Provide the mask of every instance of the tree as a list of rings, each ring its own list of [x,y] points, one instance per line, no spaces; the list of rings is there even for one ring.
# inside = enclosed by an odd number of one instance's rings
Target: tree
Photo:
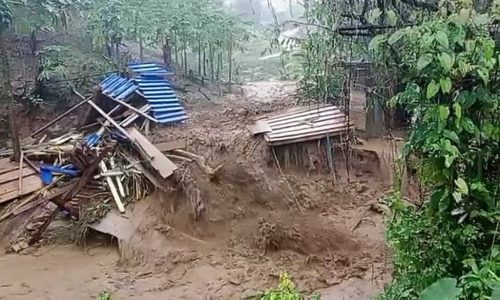
[[[499,16],[492,13],[480,14],[463,2],[456,9],[439,14],[418,26],[402,28],[391,34],[378,36],[371,43],[372,48],[377,50],[377,61],[394,73],[399,72],[403,90],[390,100],[391,105],[399,104],[407,109],[413,116],[411,131],[403,152],[403,167],[415,169],[417,178],[426,191],[420,207],[416,208],[405,204],[400,193],[400,185],[396,185],[396,190],[391,202],[393,213],[388,230],[388,239],[394,250],[394,280],[386,289],[383,299],[458,299],[454,295],[460,294],[460,299],[496,299],[500,282],[500,245],[498,237],[500,220],[500,53],[491,35],[490,27]]]
[[[8,2],[5,0],[0,0],[0,74],[2,83],[3,97],[5,99],[8,106],[9,116],[9,125],[11,134],[13,151],[14,153],[14,160],[19,161],[21,154],[19,139],[15,118],[14,101],[12,93],[9,62],[6,46],[6,32],[12,24],[12,12]]]

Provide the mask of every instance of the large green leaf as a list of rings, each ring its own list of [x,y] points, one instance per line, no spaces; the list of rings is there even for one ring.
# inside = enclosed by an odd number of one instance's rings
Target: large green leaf
[[[453,56],[446,52],[442,52],[438,57],[439,60],[441,65],[446,72],[450,71],[454,64],[454,61]]]
[[[373,24],[374,24],[378,22],[378,19],[382,13],[382,11],[378,8],[376,8],[371,11],[370,12],[367,19],[369,20],[367,21]]]
[[[380,44],[387,39],[385,35],[377,35],[371,40],[369,46],[369,50],[373,50],[377,49]]]
[[[436,34],[436,39],[439,44],[443,47],[445,48],[449,48],[449,42],[448,37],[446,33],[442,31],[438,31]]]
[[[403,37],[405,33],[404,29],[401,29],[395,32],[389,37],[388,42],[391,45],[395,44],[398,41]]]
[[[480,76],[483,81],[485,85],[487,85],[489,81],[489,75],[488,70],[484,68],[481,68],[477,70],[478,75]]]
[[[476,127],[473,121],[469,118],[464,116],[461,121],[460,124],[463,129],[467,132],[471,134],[474,134],[476,131]]]
[[[456,119],[461,119],[462,115],[462,109],[461,105],[457,102],[456,101],[453,105],[455,116],[458,118]]]
[[[440,121],[446,121],[450,113],[450,111],[448,107],[443,105],[440,105],[438,108],[438,114]]]
[[[452,82],[450,78],[451,77],[444,77],[446,78],[441,78],[440,81],[441,90],[446,94],[450,92],[452,87]]]
[[[452,141],[457,144],[460,143],[460,140],[458,136],[454,131],[448,130],[444,130],[443,133],[444,136]]]
[[[454,182],[457,187],[458,191],[462,194],[468,195],[469,193],[468,185],[467,184],[463,178],[459,177],[459,178],[454,181]]]
[[[389,10],[386,12],[388,23],[391,26],[395,26],[397,23],[398,18],[396,14],[393,10]]]
[[[421,71],[422,70],[426,67],[433,61],[433,57],[431,53],[425,53],[419,57],[417,64],[417,70]]]
[[[437,281],[425,289],[420,296],[419,300],[453,300],[458,299],[458,297],[461,293],[461,289],[457,287],[457,280],[453,278],[442,278]]]
[[[430,99],[435,96],[438,92],[440,87],[438,83],[437,84],[435,80],[432,80],[427,86],[426,95],[428,99]]]

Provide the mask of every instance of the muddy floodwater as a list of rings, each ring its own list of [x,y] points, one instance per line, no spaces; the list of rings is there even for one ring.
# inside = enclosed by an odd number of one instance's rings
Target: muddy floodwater
[[[71,242],[75,224],[59,216],[42,237],[41,243],[16,254],[0,254],[0,299],[99,299],[100,293],[109,293],[112,300],[123,299],[254,299],[264,290],[277,286],[280,272],[287,272],[305,294],[320,293],[323,299],[373,299],[390,279],[391,260],[384,236],[384,210],[380,200],[388,190],[388,162],[377,156],[377,149],[358,149],[349,159],[349,169],[340,153],[335,163],[336,177],[323,170],[276,167],[264,141],[253,137],[247,129],[257,118],[295,105],[293,83],[251,83],[242,88],[242,93],[217,98],[213,92],[209,102],[195,91],[186,95],[189,120],[183,127],[153,128],[151,140],[158,142],[186,139],[188,150],[204,156],[208,165],[215,166],[222,165],[216,179],[209,178],[194,164],[181,165],[185,187],[195,191],[196,199],[187,199],[176,190],[159,192],[128,206],[125,215],[113,213],[106,217],[114,227],[94,226],[102,234],[91,230],[86,245],[77,246]],[[203,211],[203,217],[195,219],[194,206]]]

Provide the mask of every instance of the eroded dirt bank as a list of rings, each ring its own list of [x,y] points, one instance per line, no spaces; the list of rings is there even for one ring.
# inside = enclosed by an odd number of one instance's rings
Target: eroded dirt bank
[[[61,245],[62,236],[70,234],[71,228],[54,228],[47,233],[51,237],[49,244],[20,254],[0,257],[0,299],[97,299],[100,292],[109,291],[114,299],[239,299],[256,295],[264,289],[275,286],[280,272],[287,271],[306,293],[320,292],[324,299],[371,299],[388,279],[390,268],[384,237],[383,216],[373,205],[384,192],[383,179],[373,163],[361,157],[353,157],[349,181],[339,162],[339,175],[335,181],[331,175],[319,173],[308,174],[305,170],[285,170],[283,175],[269,158],[265,142],[251,137],[246,127],[258,117],[294,105],[292,84],[255,83],[243,88],[244,95],[233,95],[220,99],[210,93],[211,102],[194,93],[188,96],[189,123],[182,127],[153,129],[154,143],[186,137],[189,150],[204,156],[210,166],[222,165],[216,180],[212,180],[192,163],[179,162],[185,182],[195,189],[189,198],[175,190],[156,194],[137,203],[127,211],[126,221],[133,224],[127,237],[118,242],[120,251],[111,245],[102,246],[110,240],[89,241],[86,251],[71,245]]]

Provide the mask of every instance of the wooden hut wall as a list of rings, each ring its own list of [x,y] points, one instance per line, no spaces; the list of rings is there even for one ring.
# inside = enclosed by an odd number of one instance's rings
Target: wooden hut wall
[[[272,147],[281,168],[286,169],[298,167],[302,169],[310,170],[314,162],[319,172],[328,172],[329,168],[328,160],[327,143],[325,138],[320,140],[315,140],[307,142],[284,145]],[[275,156],[272,152],[271,155]]]

